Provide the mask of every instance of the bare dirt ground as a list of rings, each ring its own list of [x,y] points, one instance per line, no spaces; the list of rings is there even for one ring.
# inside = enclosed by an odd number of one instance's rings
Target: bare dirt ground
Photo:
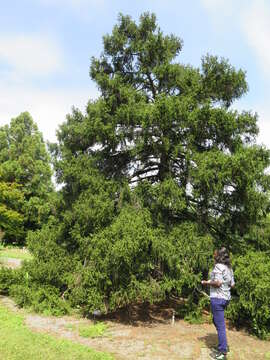
[[[10,268],[17,268],[21,266],[22,261],[21,259],[13,258],[1,258],[0,265],[2,264],[3,265]]]
[[[206,323],[202,325],[191,325],[182,320],[176,320],[173,326],[171,320],[172,308],[166,307],[165,304],[158,307],[152,306],[134,309],[128,313],[123,311],[118,313],[113,316],[101,319],[108,327],[108,331],[103,337],[91,339],[79,336],[78,326],[81,324],[93,324],[93,320],[89,320],[74,316],[68,316],[60,318],[40,316],[41,315],[26,313],[22,310],[17,309],[12,300],[6,297],[1,297],[0,302],[9,307],[13,311],[18,311],[24,313],[26,325],[34,331],[45,332],[60,338],[65,338],[75,342],[83,344],[97,350],[110,352],[119,360],[129,359],[132,360],[138,359],[149,360],[174,360],[178,359],[203,360],[209,359],[210,348],[216,345],[217,338],[214,326]],[[237,360],[251,360],[270,359],[270,342],[259,340],[243,332],[230,328],[228,323],[228,338],[231,350],[228,355],[228,359]]]

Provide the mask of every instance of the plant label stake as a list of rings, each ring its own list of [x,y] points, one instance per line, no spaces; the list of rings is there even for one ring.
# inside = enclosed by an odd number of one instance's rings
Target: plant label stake
[[[174,326],[175,322],[175,311],[173,308],[172,315],[171,325]]]

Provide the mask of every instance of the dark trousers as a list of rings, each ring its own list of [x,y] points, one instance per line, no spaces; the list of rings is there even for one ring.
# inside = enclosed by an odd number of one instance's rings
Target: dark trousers
[[[218,335],[218,350],[222,352],[223,353],[227,353],[227,346],[226,329],[224,315],[224,311],[228,305],[229,301],[224,299],[216,298],[212,298],[210,299],[211,305],[211,309],[213,316],[213,321],[217,331]]]

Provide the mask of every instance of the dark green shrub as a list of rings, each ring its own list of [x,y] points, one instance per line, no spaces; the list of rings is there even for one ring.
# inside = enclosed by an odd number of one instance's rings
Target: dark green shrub
[[[67,302],[63,300],[61,296],[64,292],[67,286],[66,278],[73,268],[73,257],[68,257],[65,249],[56,243],[56,239],[59,229],[58,224],[55,224],[54,219],[40,230],[35,232],[29,232],[28,239],[29,248],[33,255],[33,259],[29,261],[24,261],[21,268],[14,270],[3,268],[0,269],[0,291],[7,295],[11,295],[19,306],[30,308],[35,311],[47,314],[58,315],[62,315],[69,312],[70,308]]]
[[[14,284],[14,275],[15,271],[11,269],[3,267],[1,267],[0,270],[0,293],[5,294],[5,295],[9,293],[10,286],[13,284]]]
[[[63,315],[70,312],[70,307],[68,303],[61,298],[60,290],[52,285],[47,285],[40,282],[34,281],[28,271],[33,266],[33,262],[31,260],[28,264],[26,261],[21,269],[0,268],[0,293],[11,296],[14,299],[18,306],[23,307],[30,308],[35,311],[49,315]]]
[[[245,255],[241,256],[234,260],[235,277],[236,283],[235,294],[229,308],[228,316],[237,326],[242,325],[247,326],[251,332],[262,338],[266,338],[269,337],[270,331],[270,263],[269,254],[262,252],[249,252]]]
[[[172,294],[176,296],[188,296],[192,294],[202,275],[202,271],[208,271],[208,260],[212,253],[213,246],[211,237],[199,233],[197,226],[189,221],[170,229],[166,230],[154,227],[150,213],[145,209],[141,208],[139,212],[133,206],[126,206],[121,211],[115,222],[92,238],[85,264],[78,264],[70,280],[70,291],[68,296],[73,306],[77,305],[82,306],[85,312],[90,312],[97,308],[102,310],[113,311],[118,308],[137,302],[158,302],[165,299]]]
[[[58,316],[67,314],[70,312],[70,308],[67,302],[63,301],[60,296],[59,290],[54,287],[50,286],[30,287],[25,284],[21,285],[12,285],[10,289],[10,294],[14,299],[17,304],[22,307],[27,307],[36,312],[42,313],[46,315],[53,315]]]
[[[67,283],[67,278],[69,275],[75,268],[74,258],[65,248],[65,244],[58,244],[57,241],[61,235],[61,226],[56,219],[52,218],[51,221],[40,230],[28,233],[27,241],[28,247],[33,256],[33,260],[22,265],[22,270],[28,280],[29,284],[48,285],[58,288],[60,291],[64,291]]]
[[[59,246],[56,241],[59,231],[58,223],[55,223],[55,219],[51,219],[51,221],[40,230],[33,232],[29,232],[27,240],[30,250],[33,255],[33,260],[25,262],[19,270],[20,277],[20,281],[12,285],[9,292],[19,306],[30,308],[35,311],[47,314],[58,315],[67,314],[70,310],[68,303],[61,298],[67,286],[67,278],[69,273],[73,268],[73,257],[68,256],[63,246]]]
[[[205,320],[203,317],[203,311],[205,308],[209,308],[209,299],[206,297],[201,297],[196,303],[196,295],[195,297],[193,293],[192,295],[188,297],[184,303],[176,309],[176,315],[183,319],[192,324],[201,324],[205,322]]]

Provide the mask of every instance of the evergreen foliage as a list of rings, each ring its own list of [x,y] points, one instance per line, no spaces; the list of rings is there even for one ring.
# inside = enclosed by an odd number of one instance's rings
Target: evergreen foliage
[[[64,192],[70,202],[79,197],[87,185],[86,172],[96,171],[107,180],[125,186],[136,187],[141,184],[148,189],[152,207],[158,207],[162,222],[180,222],[184,220],[192,220],[204,227],[216,239],[231,246],[235,235],[243,236],[252,224],[257,222],[265,213],[268,202],[266,191],[269,185],[269,177],[263,173],[269,163],[269,151],[254,142],[258,132],[257,115],[247,111],[240,113],[229,106],[247,91],[245,73],[232,67],[226,60],[208,55],[202,59],[201,70],[175,62],[182,48],[182,41],[173,35],[165,36],[158,27],[154,15],[143,14],[138,25],[127,16],[120,15],[119,24],[114,27],[112,34],[104,37],[104,51],[99,59],[93,58],[90,71],[91,77],[97,84],[102,96],[97,101],[88,103],[86,115],[75,109],[58,131],[59,145],[56,151],[57,180],[65,185]],[[167,203],[159,204],[161,200],[151,193],[160,187]]]
[[[21,190],[20,192],[19,186],[15,183],[8,183],[0,180],[0,228],[1,236],[0,241],[5,235],[10,236],[18,237],[22,236],[23,231],[22,230],[23,217],[20,213],[21,206],[23,202],[23,194]],[[0,177],[1,180],[1,174]]]
[[[142,14],[138,25],[130,17],[121,15],[111,34],[103,37],[104,51],[99,58],[92,58],[90,72],[100,91],[100,97],[95,101],[89,101],[85,115],[75,108],[58,130],[58,144],[50,144],[57,180],[62,187],[57,200],[55,213],[41,229],[29,233],[27,241],[35,259],[23,265],[22,273],[28,287],[20,292],[20,303],[31,305],[32,297],[22,291],[49,290],[46,299],[57,296],[69,301],[72,306],[80,306],[86,314],[97,308],[105,312],[137,302],[154,302],[173,296],[186,297],[191,305],[199,301],[194,289],[202,277],[207,275],[214,247],[225,245],[238,255],[245,253],[245,245],[249,250],[268,249],[268,239],[254,242],[252,234],[264,220],[269,207],[268,189],[270,179],[265,170],[269,165],[269,151],[255,143],[258,132],[257,115],[249,111],[238,112],[230,106],[247,92],[248,87],[244,72],[231,66],[227,60],[208,55],[202,58],[201,69],[179,63],[183,41],[173,35],[164,35],[158,26],[154,14]],[[36,189],[34,180],[31,176],[29,189]],[[262,321],[262,328],[270,326],[267,319]],[[252,315],[257,327],[261,322]],[[240,279],[242,269],[235,274]],[[240,304],[240,312],[244,302]]]
[[[248,251],[246,254],[239,257],[234,261],[235,275],[237,285],[235,291],[236,293],[230,306],[229,317],[232,319],[236,326],[241,326],[245,325],[247,328],[260,337],[265,339],[270,337],[270,268],[269,253],[254,251]]]
[[[26,112],[21,114],[16,118],[12,119],[9,125],[2,126],[0,129],[0,151],[1,179],[5,182],[19,185],[19,189],[22,193],[24,197],[23,201],[17,207],[23,216],[23,225],[19,233],[15,233],[11,234],[9,230],[5,235],[6,242],[13,241],[11,242],[23,243],[27,231],[39,228],[47,218],[50,211],[49,196],[52,191],[50,160],[46,147],[41,134],[29,113]]]

